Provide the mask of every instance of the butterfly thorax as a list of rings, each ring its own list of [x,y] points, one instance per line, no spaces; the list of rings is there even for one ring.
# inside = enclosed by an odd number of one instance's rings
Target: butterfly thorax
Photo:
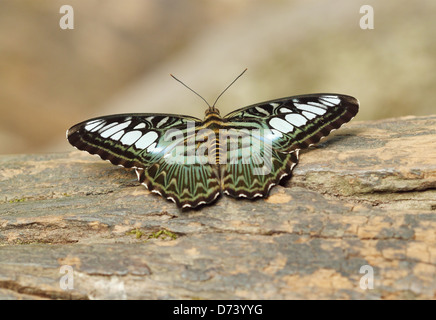
[[[219,108],[214,107],[210,107],[206,109],[205,114],[205,122],[208,118],[212,117],[215,117],[221,119],[220,113],[218,109]]]

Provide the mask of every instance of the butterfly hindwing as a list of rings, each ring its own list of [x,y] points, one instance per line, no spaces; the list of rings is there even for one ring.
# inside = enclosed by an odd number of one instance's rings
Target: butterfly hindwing
[[[272,156],[270,164],[264,164],[263,172],[256,172],[255,169],[260,169],[259,165],[250,161],[247,163],[227,164],[223,166],[222,177],[222,181],[223,193],[229,196],[236,198],[240,197],[249,199],[253,199],[257,197],[267,197],[272,187],[278,184],[282,178],[290,176],[294,167],[298,162],[298,151],[287,153],[282,153],[272,150]]]
[[[208,204],[214,201],[221,193],[220,189],[219,174],[216,167],[211,165],[202,165],[198,163],[188,165],[187,164],[170,163],[162,159],[155,163],[146,170],[136,169],[139,181],[149,190],[158,194],[169,200],[173,201],[178,207],[185,208],[194,208],[200,205]]]
[[[349,121],[357,114],[359,107],[358,100],[350,96],[335,94],[310,94],[273,100],[249,106],[235,111],[229,114],[224,117],[225,121],[242,127],[257,128],[263,128],[268,136],[272,141],[272,145],[275,150],[282,152],[291,152],[298,149],[303,149],[320,141],[320,139],[330,134],[330,132],[338,128],[343,124]]]
[[[231,123],[223,123],[221,129],[225,129],[225,135],[221,133],[219,141],[222,191],[225,195],[237,198],[253,199],[257,197],[267,197],[271,188],[275,185],[279,183],[282,178],[291,174],[292,170],[298,161],[298,151],[287,153],[278,152],[272,148],[271,142],[264,138],[264,134],[265,130],[253,130],[243,129]]]

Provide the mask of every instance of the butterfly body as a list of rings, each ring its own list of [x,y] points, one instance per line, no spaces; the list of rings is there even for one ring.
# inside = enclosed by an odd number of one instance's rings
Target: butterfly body
[[[251,199],[268,196],[270,189],[283,178],[290,175],[298,160],[298,151],[318,142],[322,138],[352,119],[358,112],[358,101],[350,96],[335,94],[312,94],[277,99],[260,103],[237,110],[223,117],[215,107],[209,107],[206,111],[204,120],[188,116],[165,114],[126,114],[107,116],[88,120],[74,126],[67,131],[67,138],[72,145],[81,150],[98,155],[114,164],[135,169],[140,183],[151,191],[164,197],[182,208],[192,208],[213,202],[222,194],[237,198]]]

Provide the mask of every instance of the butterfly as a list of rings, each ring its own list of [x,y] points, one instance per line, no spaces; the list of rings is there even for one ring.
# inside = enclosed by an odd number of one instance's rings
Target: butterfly
[[[75,125],[67,131],[67,139],[75,148],[97,155],[115,165],[135,169],[139,182],[149,190],[173,202],[180,208],[192,208],[212,203],[223,194],[235,198],[243,198],[250,199],[267,197],[272,187],[276,185],[285,177],[289,177],[298,162],[299,150],[304,149],[318,142],[345,123],[350,121],[358,112],[359,104],[357,99],[347,95],[327,93],[320,93],[287,97],[259,103],[236,110],[222,117],[215,104],[207,107],[204,120],[189,116],[172,114],[146,113],[119,114],[90,119]],[[221,94],[234,82],[236,78]]]

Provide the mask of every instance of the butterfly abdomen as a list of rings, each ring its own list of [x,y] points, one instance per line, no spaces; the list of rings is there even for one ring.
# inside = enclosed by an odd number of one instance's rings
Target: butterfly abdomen
[[[221,145],[219,137],[220,133],[220,129],[222,128],[223,121],[219,113],[218,109],[214,108],[206,110],[206,115],[204,121],[204,128],[210,130],[210,134],[208,138],[208,151],[211,155],[210,159],[214,164],[218,165],[222,159],[221,158],[220,153]]]

